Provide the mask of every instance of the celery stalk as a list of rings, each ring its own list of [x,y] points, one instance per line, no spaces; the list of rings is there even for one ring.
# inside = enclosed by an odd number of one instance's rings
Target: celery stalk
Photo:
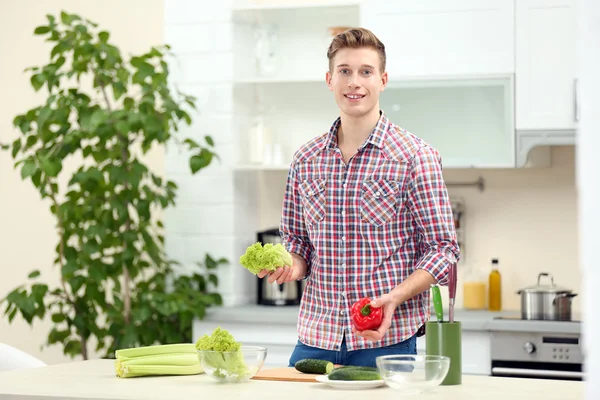
[[[199,364],[199,359],[197,353],[174,353],[172,354],[164,354],[144,356],[130,358],[122,357],[118,358],[122,365],[180,365],[178,366]]]
[[[197,354],[197,351],[193,343],[182,343],[178,344],[173,344],[161,345],[147,346],[134,348],[120,349],[116,351],[116,357],[126,357],[130,358],[142,356],[177,353],[192,353]]]
[[[200,363],[196,348],[193,343],[187,343],[183,344],[176,344],[149,346],[117,350],[114,365],[116,376],[124,378],[155,375],[189,375],[202,373],[203,369]]]
[[[194,375],[203,372],[200,364],[188,365],[121,365],[116,368],[117,375],[120,377],[126,378],[146,376],[167,375]]]

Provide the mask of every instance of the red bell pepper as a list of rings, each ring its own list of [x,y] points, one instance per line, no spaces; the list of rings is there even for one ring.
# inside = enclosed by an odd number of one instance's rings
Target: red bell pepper
[[[371,299],[367,297],[353,303],[351,310],[351,315],[353,323],[358,331],[371,330],[375,330],[381,325],[383,318],[382,308],[374,308],[370,306]]]

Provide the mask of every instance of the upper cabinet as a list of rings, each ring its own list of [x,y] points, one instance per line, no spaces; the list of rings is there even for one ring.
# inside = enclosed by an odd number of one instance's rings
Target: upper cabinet
[[[514,80],[509,77],[489,77],[485,79],[461,79],[457,78],[440,80],[431,79],[421,80],[391,80],[380,98],[380,105],[391,121],[421,138],[438,150],[442,156],[444,168],[515,168],[514,91]]]
[[[505,0],[430,0],[426,1],[404,0],[370,0],[362,2],[360,10],[361,26],[371,30],[385,43],[388,56],[388,71],[391,77],[398,77],[402,78],[432,76],[440,77],[457,76],[501,75],[514,73],[515,33],[514,2]]]
[[[572,130],[576,128],[578,116],[576,62],[576,19],[575,0],[517,0],[516,8],[516,130]]]
[[[305,142],[326,131],[339,113],[332,94],[325,85],[326,52],[333,35],[353,25],[371,29],[385,43],[389,84],[380,97],[380,105],[393,122],[422,138],[440,151],[446,168],[507,168],[547,165],[548,157],[530,157],[531,150],[537,146],[574,144],[578,115],[576,63],[576,0],[329,0],[233,0],[233,110],[235,117],[237,169],[287,169],[294,151]]]

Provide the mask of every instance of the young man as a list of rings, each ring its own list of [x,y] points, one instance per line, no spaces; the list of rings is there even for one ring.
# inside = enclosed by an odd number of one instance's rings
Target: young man
[[[292,367],[301,358],[314,358],[329,360],[337,364],[375,366],[375,358],[382,354],[416,354],[416,333],[429,317],[429,288],[432,283],[446,284],[449,267],[459,259],[459,253],[451,208],[442,174],[441,160],[437,151],[422,140],[389,121],[379,107],[379,96],[387,84],[385,47],[373,33],[365,29],[350,29],[334,38],[328,50],[329,70],[326,74],[326,81],[341,112],[328,132],[306,143],[295,153],[287,181],[280,229],[284,245],[293,256],[293,264],[268,274],[263,270],[258,276],[278,283],[307,278],[298,320],[299,340],[288,364]],[[371,297],[373,307],[383,307],[384,321],[378,329],[359,332],[353,327],[350,311],[352,304],[364,297]]]

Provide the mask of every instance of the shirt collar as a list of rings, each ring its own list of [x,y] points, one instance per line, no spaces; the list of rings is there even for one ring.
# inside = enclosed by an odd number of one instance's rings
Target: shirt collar
[[[361,147],[361,148],[365,147],[368,142],[380,149],[383,149],[386,133],[389,127],[389,121],[384,112],[380,110],[380,117],[376,125],[366,140]],[[326,149],[334,149],[337,145],[337,133],[341,123],[341,119],[339,116],[331,126],[328,133],[328,137],[326,145]]]

